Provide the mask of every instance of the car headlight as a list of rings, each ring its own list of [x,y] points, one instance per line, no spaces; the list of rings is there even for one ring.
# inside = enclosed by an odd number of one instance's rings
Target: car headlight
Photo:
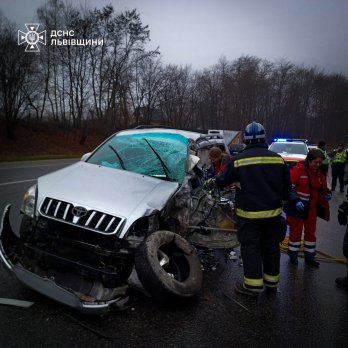
[[[133,223],[128,232],[128,237],[132,238],[133,237],[145,237],[151,233],[158,230],[159,226],[158,216],[159,215],[155,214],[154,215],[141,217]]]
[[[31,217],[34,217],[36,205],[37,189],[37,185],[33,185],[25,192],[21,208],[21,211],[25,214]]]

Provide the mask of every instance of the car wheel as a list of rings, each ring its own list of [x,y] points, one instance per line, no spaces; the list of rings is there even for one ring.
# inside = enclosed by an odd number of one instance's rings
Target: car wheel
[[[161,302],[165,302],[192,297],[200,291],[202,284],[202,271],[200,261],[193,247],[189,242],[179,235],[169,231],[156,231],[144,240],[140,246],[135,256],[135,267],[140,281],[147,292],[156,300]]]

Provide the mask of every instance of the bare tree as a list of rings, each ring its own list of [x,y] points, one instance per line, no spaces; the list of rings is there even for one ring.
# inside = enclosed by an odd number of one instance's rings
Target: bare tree
[[[33,93],[36,86],[35,82],[34,57],[31,53],[25,52],[22,46],[18,46],[15,35],[16,31],[15,26],[2,17],[0,19],[0,49],[1,53],[0,58],[0,110],[5,121],[6,129],[6,136],[13,139],[16,126],[21,114],[26,108],[29,101],[28,99]]]

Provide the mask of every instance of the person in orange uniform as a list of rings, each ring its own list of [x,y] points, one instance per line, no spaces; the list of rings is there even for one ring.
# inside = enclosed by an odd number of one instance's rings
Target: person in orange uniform
[[[290,173],[292,184],[294,189],[290,195],[290,199],[284,208],[287,215],[287,222],[290,229],[289,233],[288,252],[291,263],[297,265],[298,261],[297,257],[301,242],[302,233],[304,230],[304,245],[305,263],[313,267],[319,267],[319,262],[315,260],[316,236],[317,205],[319,198],[323,198],[327,201],[331,200],[332,195],[327,186],[326,174],[320,170],[324,157],[321,151],[317,149],[313,149],[308,152],[305,162],[299,162],[296,166],[291,169]]]

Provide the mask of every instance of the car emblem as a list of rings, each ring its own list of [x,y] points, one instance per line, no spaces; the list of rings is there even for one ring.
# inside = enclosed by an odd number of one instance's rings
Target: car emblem
[[[77,206],[72,209],[72,214],[77,217],[83,217],[87,215],[87,209],[83,207],[79,206]]]

